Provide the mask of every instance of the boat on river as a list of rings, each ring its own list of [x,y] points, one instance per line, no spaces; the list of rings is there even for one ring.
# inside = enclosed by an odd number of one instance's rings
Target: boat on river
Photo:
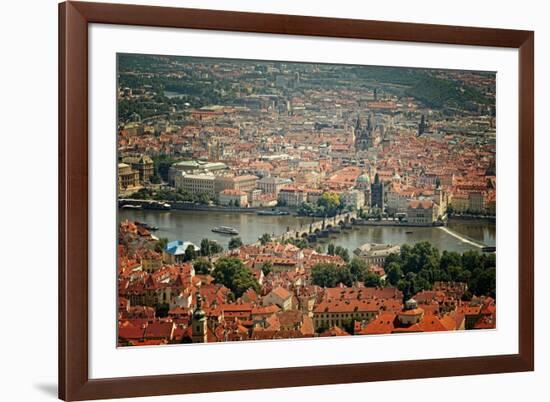
[[[257,212],[257,215],[264,216],[281,216],[290,215],[290,213],[286,211],[268,210],[262,210]]]
[[[123,209],[130,209],[141,210],[143,206],[139,205],[125,204],[120,207]]]
[[[239,233],[236,229],[231,227],[225,226],[219,226],[212,228],[211,231],[217,233],[231,235],[238,235]]]

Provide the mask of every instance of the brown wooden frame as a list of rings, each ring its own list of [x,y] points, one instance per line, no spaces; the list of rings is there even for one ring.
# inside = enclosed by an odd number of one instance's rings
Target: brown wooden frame
[[[534,371],[534,100],[534,32],[528,31],[342,19],[145,6],[75,2],[59,4],[59,398],[66,400],[96,399],[298,386],[525,371]],[[305,367],[102,379],[89,379],[88,370],[88,27],[90,23],[183,28],[399,41],[504,47],[519,49],[519,240],[519,354],[507,355]]]

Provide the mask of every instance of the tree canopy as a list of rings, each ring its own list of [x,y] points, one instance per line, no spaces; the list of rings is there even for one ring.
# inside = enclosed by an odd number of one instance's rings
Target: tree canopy
[[[202,256],[206,256],[206,257],[219,253],[223,251],[223,248],[218,242],[204,238],[204,239],[201,240],[200,248],[200,252]]]
[[[222,284],[231,290],[234,295],[238,298],[249,289],[259,292],[260,288],[256,279],[252,272],[246,267],[240,259],[232,257],[223,257],[216,262],[212,274],[216,283]]]
[[[362,260],[358,258],[353,258],[349,264],[340,267],[332,263],[320,263],[315,265],[312,269],[312,278],[313,284],[323,287],[336,287],[341,283],[347,286],[351,286],[356,282],[363,282],[368,287],[377,287],[382,285],[380,278],[375,274],[369,270],[369,266]]]
[[[208,274],[211,272],[212,268],[212,263],[206,259],[204,258],[198,258],[193,262],[193,266],[197,274]]]
[[[232,237],[229,242],[228,247],[230,250],[241,247],[243,244],[242,239],[239,237]]]
[[[302,203],[298,209],[298,214],[303,216],[328,217],[332,217],[338,214],[344,209],[344,205],[341,200],[339,194],[331,192],[325,192],[319,198],[315,204],[309,203]]]
[[[259,239],[260,243],[263,245],[267,244],[268,243],[272,241],[270,234],[266,233],[264,233]]]
[[[197,256],[197,253],[193,245],[189,245],[185,250],[184,255],[184,261],[190,261],[194,260]]]
[[[463,282],[467,284],[470,293],[476,295],[487,295],[495,298],[496,288],[496,263],[494,254],[482,254],[476,251],[467,251],[461,254],[444,250],[440,256],[438,250],[428,242],[421,242],[412,246],[404,244],[401,248],[400,253],[391,254],[386,259],[385,263],[386,279],[388,284],[398,287],[404,294],[405,298],[411,297],[416,293],[423,290],[430,289],[435,281],[448,281]]]
[[[334,244],[330,243],[327,247],[327,254],[340,256],[346,263],[350,260],[348,249],[341,246],[335,246]]]

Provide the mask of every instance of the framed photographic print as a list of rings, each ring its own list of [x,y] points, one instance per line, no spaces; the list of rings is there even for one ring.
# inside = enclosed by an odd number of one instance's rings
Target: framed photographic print
[[[533,178],[534,32],[525,31],[125,5],[70,2],[60,4],[59,123],[59,398],[77,400],[526,371],[534,369],[533,262]]]

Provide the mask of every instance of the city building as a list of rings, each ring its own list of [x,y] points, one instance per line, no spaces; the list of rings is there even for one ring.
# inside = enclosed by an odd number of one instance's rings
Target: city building
[[[262,300],[262,305],[266,306],[274,304],[281,308],[283,311],[292,310],[292,294],[286,289],[280,286],[279,286],[266,295]]]
[[[214,183],[214,191],[217,193],[221,192],[225,190],[239,190],[244,192],[248,192],[254,190],[258,181],[258,177],[253,175],[243,175],[239,176],[216,176]]]
[[[170,184],[174,184],[177,176],[182,172],[187,174],[198,173],[209,173],[207,172],[217,173],[222,172],[228,169],[227,164],[220,162],[211,162],[199,160],[187,160],[183,161],[177,162],[170,166],[168,174]]]
[[[405,302],[405,308],[397,314],[397,318],[401,326],[407,327],[420,322],[424,316],[424,310],[421,308],[419,308],[417,303],[414,299],[410,299]]]
[[[139,174],[139,179],[141,183],[148,182],[154,174],[154,164],[152,159],[147,155],[143,155],[131,156],[127,156],[122,158],[122,162],[131,166],[133,170],[137,171]]]
[[[409,224],[418,225],[428,225],[432,224],[437,221],[439,212],[439,208],[437,204],[430,200],[410,200],[407,211],[407,219]]]
[[[283,178],[277,177],[268,176],[264,177],[257,181],[257,187],[262,190],[263,193],[269,194],[273,194],[278,195],[281,188],[287,184],[291,183],[291,180]]]
[[[137,188],[139,185],[139,172],[135,170],[129,165],[125,163],[118,163],[118,187],[119,191],[123,191]]]
[[[377,208],[384,212],[385,205],[384,198],[384,183],[380,181],[378,173],[375,176],[374,182],[371,185],[371,202],[370,204],[371,208]]]
[[[481,192],[472,192],[468,194],[469,207],[468,205],[469,212],[473,213],[477,213],[481,214],[485,212],[485,197],[483,193]]]
[[[199,253],[200,248],[191,242],[176,240],[168,243],[163,251],[163,261],[168,264],[175,264],[184,262],[185,258],[185,253],[188,247],[193,247],[194,251]]]
[[[319,303],[314,307],[313,316],[313,320],[315,329],[328,328],[335,326],[341,327],[345,324],[351,324],[354,320],[365,321],[371,321],[378,313],[380,308],[380,304],[374,300],[362,299],[364,300],[335,300],[323,301]]]
[[[395,253],[399,253],[401,248],[399,245],[385,244],[366,243],[353,251],[353,253],[363,260],[369,265],[376,265],[383,266],[388,255]]]
[[[341,199],[345,206],[351,206],[354,210],[358,210],[364,207],[365,203],[365,196],[364,192],[356,189],[345,191],[341,194]]]
[[[293,187],[288,186],[280,189],[278,196],[278,202],[285,206],[294,207],[298,207],[303,203],[307,201],[307,193],[300,189]]]
[[[392,189],[387,191],[387,202],[386,209],[389,214],[406,213],[409,205],[410,200],[414,198],[417,192],[413,189],[409,190],[402,190]]]
[[[367,119],[367,123],[366,127],[363,127],[359,116],[357,117],[356,124],[354,129],[355,141],[355,149],[358,151],[362,151],[367,150],[374,146],[373,139],[373,128],[370,113]]]
[[[234,189],[227,189],[219,192],[219,204],[224,205],[240,207],[246,207],[248,203],[248,197],[246,192],[240,190]]]
[[[189,192],[189,193],[197,195],[202,194],[206,194],[210,196],[214,196],[216,194],[215,189],[215,179],[216,177],[212,174],[189,174],[181,173],[175,176],[175,186],[177,190],[181,189]]]
[[[451,199],[450,206],[451,206],[453,211],[457,213],[461,213],[466,212],[469,208],[469,195],[465,193],[457,193],[453,194]]]

